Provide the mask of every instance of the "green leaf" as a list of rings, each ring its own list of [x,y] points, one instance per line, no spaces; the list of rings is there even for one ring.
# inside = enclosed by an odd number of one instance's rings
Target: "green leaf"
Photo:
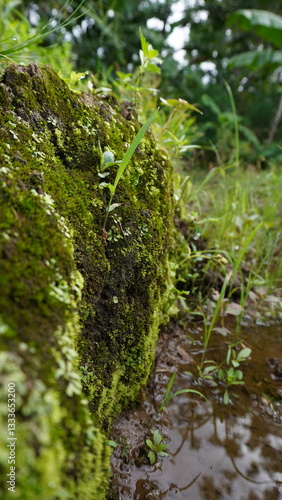
[[[116,71],[116,73],[119,78],[124,81],[128,80],[130,81],[132,77],[132,73],[125,73],[118,71]]]
[[[227,336],[228,333],[230,333],[228,329],[225,327],[216,327],[212,329],[214,330],[213,331],[223,336]]]
[[[169,395],[173,385],[177,372],[174,372],[171,377],[168,383],[165,394],[164,399],[165,401],[166,399]]]
[[[108,445],[114,448],[116,448],[120,445],[118,443],[112,440],[108,440],[107,443]]]
[[[167,106],[179,109],[189,109],[197,112],[201,114],[203,114],[200,110],[193,105],[189,103],[185,100],[180,98],[178,99],[175,98],[167,99],[160,98],[162,104],[167,105]]]
[[[243,312],[243,309],[241,305],[233,302],[228,304],[227,305],[225,309],[225,314],[229,315],[238,316]]]
[[[103,157],[103,163],[106,165],[111,164],[109,163],[113,164],[115,160],[114,158],[114,154],[110,151],[106,150],[107,151],[104,151],[102,155]]]
[[[148,50],[149,44],[143,34],[143,33],[140,26],[139,29],[139,33],[141,45],[143,53],[147,55],[148,54]]]
[[[224,393],[224,404],[228,405],[229,401],[229,395],[227,389],[226,389]]]
[[[263,38],[269,42],[273,43],[276,47],[282,48],[282,17],[276,14],[264,10],[252,9],[243,9],[235,12],[228,18],[228,24],[230,25],[236,23],[242,29],[246,31],[252,31]]]
[[[166,106],[172,107],[171,103],[170,105],[168,101],[169,100],[163,99],[165,98],[160,97],[160,100],[163,105],[168,105]]]
[[[143,67],[145,63],[145,56],[143,50],[140,50],[139,53],[140,60],[141,62],[141,66]]]
[[[250,355],[252,351],[251,348],[246,348],[242,349],[239,353],[238,352],[237,359],[243,361],[241,360],[246,360]]]
[[[157,57],[159,53],[158,52],[158,51],[152,48],[151,49],[151,45],[149,45],[149,49],[147,55],[149,59],[153,59]]]
[[[155,463],[156,459],[156,456],[154,452],[153,451],[149,451],[148,456],[151,465]]]
[[[149,448],[153,449],[154,448],[154,444],[153,443],[150,439],[146,439],[146,444],[147,444]]]
[[[121,162],[121,160],[115,160],[117,161],[110,162],[106,164],[103,164],[102,168],[102,172],[105,169],[114,165],[120,164]]]
[[[242,135],[248,140],[250,144],[258,148],[260,147],[260,142],[254,132],[249,128],[241,124],[239,124],[239,130]]]
[[[187,101],[183,99],[179,98],[178,101],[179,99],[180,108],[183,109],[189,109],[197,112],[201,114],[204,114],[198,108],[191,104]]]
[[[146,67],[147,71],[153,72],[154,73],[159,74],[161,73],[161,69],[155,65],[151,63],[148,63]]]
[[[211,365],[206,367],[205,367],[203,371],[203,374],[204,376],[207,375],[212,372],[216,370],[217,368],[217,366],[215,365]]]
[[[221,115],[221,111],[217,104],[214,100],[213,98],[206,94],[203,94],[201,97],[201,101],[203,105],[211,109],[212,112],[217,116]]]
[[[153,439],[154,445],[159,445],[162,439],[162,436],[156,428],[153,432]]]
[[[104,182],[103,182],[101,183],[100,183],[99,187],[102,188],[107,187],[112,195],[113,193],[114,195],[115,189],[114,191],[114,186],[112,184]]]
[[[178,107],[179,105],[179,100],[175,98],[169,98],[171,99],[167,99],[167,104],[168,102],[169,106],[174,107]]]
[[[160,452],[162,452],[167,448],[167,444],[163,443],[161,444],[159,444],[157,448],[157,451],[160,455]]]
[[[273,71],[277,67],[279,67],[282,63],[282,51],[275,51],[270,48],[260,51],[257,50],[245,52],[236,55],[229,59],[228,64],[229,68],[239,67],[243,67],[251,69],[253,71],[257,71],[262,69],[269,65]]]
[[[186,393],[193,393],[198,395],[202,397],[207,401],[207,399],[203,394],[196,390],[190,389],[185,389],[177,391],[170,396],[165,400],[165,404],[171,400],[173,398],[178,395]]]
[[[108,212],[114,211],[113,210],[121,205],[121,203],[114,203],[110,205],[108,209]]]
[[[74,85],[80,80],[84,78],[87,74],[87,72],[78,72],[72,71],[70,75],[70,79],[69,83],[70,85]]]

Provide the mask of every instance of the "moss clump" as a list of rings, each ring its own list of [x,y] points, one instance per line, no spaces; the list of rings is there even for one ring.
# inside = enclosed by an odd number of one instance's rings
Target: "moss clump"
[[[89,95],[73,93],[51,68],[32,64],[27,67],[12,65],[6,71],[0,84],[1,131],[0,150],[0,329],[2,398],[4,402],[8,382],[15,382],[17,398],[17,428],[16,491],[14,498],[30,500],[37,498],[48,499],[71,498],[100,500],[104,498],[107,484],[109,451],[103,429],[107,429],[119,411],[137,399],[140,386],[145,384],[153,362],[155,344],[168,287],[168,253],[171,243],[172,211],[172,171],[170,163],[148,134],[138,148],[118,187],[115,200],[120,206],[110,214],[107,225],[107,239],[101,230],[108,201],[108,192],[101,188],[99,147],[111,150],[117,159],[121,159],[139,126],[135,119],[127,121],[121,116],[118,105]],[[1,481],[5,497],[9,497],[6,480],[8,448],[4,446],[0,452]],[[0,407],[1,425],[6,433],[7,411],[5,405]],[[116,167],[112,167],[110,178],[114,179]]]

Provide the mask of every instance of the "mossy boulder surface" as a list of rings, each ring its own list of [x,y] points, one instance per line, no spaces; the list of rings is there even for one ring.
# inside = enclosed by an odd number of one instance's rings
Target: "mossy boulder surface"
[[[27,67],[11,65],[2,76],[0,86],[0,352],[1,403],[0,410],[2,442],[0,450],[1,498],[54,500],[64,498],[83,500],[99,500],[105,498],[109,471],[109,449],[105,435],[113,419],[122,409],[136,401],[141,387],[146,383],[154,358],[154,348],[168,291],[168,252],[171,245],[173,211],[172,168],[164,152],[158,149],[150,133],[146,134],[136,151],[118,186],[114,202],[118,204],[108,217],[106,228],[102,230],[109,198],[108,189],[101,187],[101,152],[110,151],[116,160],[120,160],[141,126],[134,117],[128,120],[123,117],[117,101],[73,92],[51,68],[31,64]],[[118,166],[110,166],[107,181],[113,182]],[[16,426],[14,430],[13,403],[15,389]],[[7,446],[13,437],[17,437],[14,450]],[[15,465],[15,493],[12,476],[7,476]]]

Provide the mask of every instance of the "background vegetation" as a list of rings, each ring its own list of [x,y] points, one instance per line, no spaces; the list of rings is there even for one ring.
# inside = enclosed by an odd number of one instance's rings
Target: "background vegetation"
[[[242,160],[254,163],[281,159],[281,152],[275,145],[282,133],[281,116],[282,111],[281,88],[281,36],[271,37],[251,24],[247,25],[235,12],[239,9],[257,9],[269,11],[273,14],[282,16],[282,6],[280,1],[252,0],[229,0],[225,2],[218,0],[135,0],[77,1],[53,0],[49,2],[11,1],[1,0],[3,14],[1,18],[2,51],[15,45],[38,33],[47,23],[53,30],[43,39],[37,40],[37,44],[30,47],[28,56],[50,64],[68,75],[71,68],[81,72],[88,71],[95,75],[95,81],[107,79],[109,83],[117,79],[117,71],[132,73],[139,63],[139,27],[163,60],[161,79],[158,83],[162,97],[181,98],[199,105],[204,114],[197,121],[197,143],[204,145],[216,144],[223,161],[230,158],[230,151],[234,145],[233,125],[228,96],[225,91],[224,80],[228,81],[233,93],[239,118]],[[215,164],[217,160],[214,152],[203,150],[196,155],[205,165],[207,160]],[[20,54],[20,61],[26,61],[27,49]],[[75,11],[76,22],[68,22]]]

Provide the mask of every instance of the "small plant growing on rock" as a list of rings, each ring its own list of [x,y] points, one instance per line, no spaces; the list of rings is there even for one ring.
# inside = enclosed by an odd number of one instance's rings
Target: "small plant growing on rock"
[[[111,166],[117,164],[119,165],[115,178],[114,183],[106,182],[101,182],[99,187],[103,188],[105,187],[109,189],[110,193],[110,197],[104,220],[103,226],[102,230],[105,235],[106,231],[106,225],[109,213],[120,205],[116,203],[112,203],[115,195],[117,186],[131,158],[142,139],[155,116],[158,110],[156,110],[149,118],[146,122],[141,128],[133,140],[128,149],[121,160],[115,160],[113,153],[109,151],[105,151],[101,157],[101,151],[100,154],[101,160],[100,164],[100,168],[101,172],[99,174],[100,177],[104,178],[110,173],[105,170]]]

